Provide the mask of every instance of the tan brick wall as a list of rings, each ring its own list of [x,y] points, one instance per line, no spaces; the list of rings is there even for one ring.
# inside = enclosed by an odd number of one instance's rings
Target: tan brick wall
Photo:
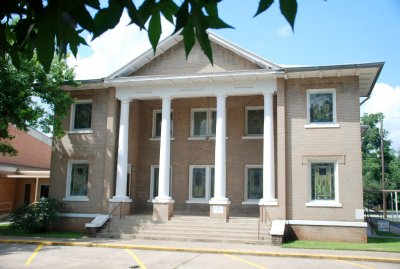
[[[289,231],[288,232],[292,234],[287,235],[292,239],[316,241],[344,242],[361,243],[367,243],[367,235],[366,228],[350,227],[344,227],[322,226],[310,226],[290,225]]]
[[[63,138],[54,140],[53,145],[50,187],[50,197],[62,200],[65,196],[66,192],[67,165],[69,160],[89,160],[88,194],[89,202],[66,202],[68,210],[73,212],[92,213],[100,213],[108,212],[108,202],[110,197],[114,195],[115,177],[116,147],[117,139],[116,127],[119,122],[116,122],[117,108],[118,103],[115,98],[115,90],[114,88],[99,90],[72,91],[70,95],[78,100],[92,99],[92,127],[93,133],[89,134],[66,134]],[[66,131],[70,129],[70,112],[62,123]]]
[[[10,135],[14,136],[15,138],[11,140],[11,143],[18,152],[17,156],[5,156],[0,153],[0,163],[10,164],[15,165],[35,168],[50,169],[51,150],[51,146],[41,141],[27,133],[16,128],[12,125],[9,125],[9,130]]]
[[[183,42],[180,42],[132,74],[134,76],[170,75],[173,74],[190,74],[201,73],[218,72],[240,70],[260,69],[260,67],[249,61],[237,55],[217,44],[212,43],[214,66],[211,65],[209,60],[202,51],[198,43],[194,46],[191,52],[191,55],[197,54],[200,60],[196,63],[189,63],[187,62],[184,50]]]
[[[320,79],[295,79],[286,81],[286,119],[287,191],[287,219],[316,220],[333,220],[355,221],[355,209],[362,208],[361,142],[360,131],[358,77],[333,77]],[[339,176],[339,202],[342,203],[342,208],[324,208],[306,207],[305,203],[309,202],[310,190],[308,174],[307,156],[336,156],[340,160],[338,166]],[[341,128],[307,129],[303,126],[307,123],[307,89],[320,89],[323,88],[336,88],[337,122]]]

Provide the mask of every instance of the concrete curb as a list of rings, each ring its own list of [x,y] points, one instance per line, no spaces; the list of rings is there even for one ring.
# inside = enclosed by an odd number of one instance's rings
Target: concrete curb
[[[196,253],[240,255],[259,256],[281,257],[298,258],[320,259],[335,260],[360,261],[370,262],[393,263],[400,263],[400,258],[388,258],[364,256],[353,256],[335,255],[321,254],[299,253],[289,253],[291,252],[283,253],[256,251],[248,251],[228,249],[197,248],[168,247],[164,246],[151,246],[141,245],[119,244],[98,243],[86,242],[68,242],[54,241],[34,240],[0,239],[0,244],[36,244],[48,246],[69,246],[92,247],[124,249],[134,249],[141,250],[160,251],[183,252]]]

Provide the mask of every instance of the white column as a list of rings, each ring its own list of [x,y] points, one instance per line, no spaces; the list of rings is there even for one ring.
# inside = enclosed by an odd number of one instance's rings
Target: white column
[[[214,196],[209,203],[219,203],[224,204],[228,203],[228,199],[226,197],[226,95],[222,94],[223,95],[217,95],[216,127],[215,148],[215,179]]]
[[[274,133],[273,110],[273,99],[272,93],[264,93],[264,125],[263,148],[263,197],[258,204],[263,205],[277,205],[277,201],[275,197],[275,171],[274,148]]]
[[[116,183],[116,189],[115,196],[111,199],[114,201],[126,201],[128,202],[132,200],[126,195],[127,191],[127,177],[128,155],[128,142],[129,120],[129,112],[130,100],[126,99],[122,100],[121,99],[120,122],[119,130],[118,149],[117,174]]]
[[[38,188],[39,178],[36,177],[35,184],[35,191],[34,202],[38,202]]]
[[[162,97],[162,115],[161,128],[160,145],[159,172],[159,176],[158,195],[155,199],[155,202],[171,202],[172,200],[169,195],[170,185],[169,186],[170,180],[170,139],[171,117],[171,97]]]

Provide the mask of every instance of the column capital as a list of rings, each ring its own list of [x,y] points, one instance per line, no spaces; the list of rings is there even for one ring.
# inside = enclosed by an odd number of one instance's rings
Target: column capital
[[[121,104],[126,104],[131,102],[131,99],[127,98],[125,99],[120,99]]]
[[[163,100],[172,100],[173,98],[171,96],[167,95],[163,95],[159,97]]]
[[[274,93],[275,92],[268,91],[266,91],[262,93],[265,99],[266,98],[272,98],[272,97]]]
[[[216,98],[226,98],[227,96],[228,95],[224,92],[220,93],[217,93],[215,94]]]

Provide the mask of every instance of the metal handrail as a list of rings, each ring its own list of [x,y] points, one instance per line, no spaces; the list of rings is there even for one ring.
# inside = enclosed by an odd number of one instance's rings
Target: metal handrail
[[[261,225],[263,224],[267,224],[268,219],[270,219],[269,215],[268,214],[266,206],[260,206],[260,212],[258,224],[258,241],[259,239],[260,241]],[[262,239],[264,239],[264,237],[261,238]]]
[[[0,211],[5,210],[9,210],[8,214],[9,213],[11,213],[12,209],[12,202],[11,201],[9,202],[4,202],[0,203],[0,205],[7,204],[9,204],[9,207],[4,208],[0,208]]]
[[[119,207],[120,209],[120,219],[124,219],[125,217],[123,207],[123,203],[122,201],[120,202],[113,208],[109,214],[108,219],[108,235],[110,231],[110,227],[112,219],[113,214]]]

